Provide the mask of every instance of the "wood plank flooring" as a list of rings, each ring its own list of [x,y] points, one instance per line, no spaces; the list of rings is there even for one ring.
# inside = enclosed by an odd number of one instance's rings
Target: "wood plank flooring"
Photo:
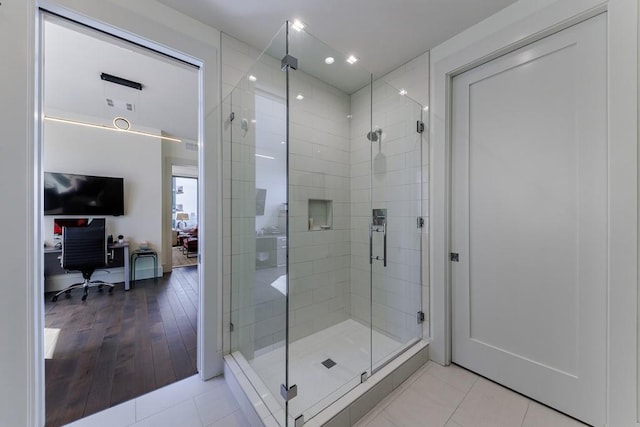
[[[183,253],[181,247],[172,247],[172,266],[177,267],[193,265],[197,264],[197,256],[188,257]]]
[[[125,292],[122,285],[117,285],[112,294],[91,289],[87,301],[81,301],[82,291],[75,291],[70,299],[62,296],[56,303],[50,302],[51,294],[45,295],[45,327],[61,329],[52,359],[45,360],[46,383],[46,427],[57,427],[136,397],[196,373],[196,332],[198,293],[198,281],[197,266],[177,268],[162,278],[137,281],[130,291]]]

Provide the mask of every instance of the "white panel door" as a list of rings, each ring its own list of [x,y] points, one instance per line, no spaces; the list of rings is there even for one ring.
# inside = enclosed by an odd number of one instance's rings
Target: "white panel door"
[[[452,361],[530,397],[596,426],[605,424],[606,313],[608,217],[606,73],[606,14],[602,14],[455,77],[452,94],[452,252],[459,254],[459,262],[451,262],[452,292]]]

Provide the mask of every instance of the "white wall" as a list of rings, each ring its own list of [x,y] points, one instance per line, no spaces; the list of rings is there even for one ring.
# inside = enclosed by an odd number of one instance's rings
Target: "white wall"
[[[34,362],[35,330],[41,325],[34,325],[33,312],[43,295],[33,290],[38,288],[40,270],[34,241],[39,240],[36,226],[39,216],[34,208],[34,169],[33,165],[34,113],[33,104],[34,58],[33,36],[34,32],[34,5],[32,1],[3,3],[0,7],[0,37],[12,43],[0,43],[0,54],[3,60],[0,64],[0,72],[3,77],[0,81],[0,115],[5,134],[0,149],[0,167],[3,176],[1,193],[5,200],[10,200],[14,209],[0,209],[0,223],[11,224],[13,231],[21,237],[0,250],[0,267],[3,289],[11,291],[11,297],[0,300],[0,394],[0,425],[11,426],[44,426],[44,420],[37,415],[36,400],[43,399],[42,384],[35,381],[35,376],[42,364]]]
[[[12,42],[0,44],[0,72],[3,78],[0,82],[0,110],[4,132],[3,142],[0,146],[0,169],[9,180],[3,180],[2,194],[15,208],[1,210],[0,222],[10,224],[19,239],[14,239],[11,246],[2,248],[0,263],[5,288],[11,288],[11,297],[2,299],[0,307],[0,426],[40,426],[44,424],[43,366],[40,336],[42,325],[34,323],[34,312],[42,312],[42,291],[40,287],[42,271],[40,256],[43,236],[39,235],[40,209],[40,193],[35,191],[37,181],[34,142],[35,25],[36,13],[36,0],[4,2],[0,6],[0,38]],[[64,5],[91,17],[199,58],[206,64],[204,104],[205,111],[211,112],[218,100],[217,55],[219,32],[150,0],[131,2],[122,0],[90,1],[61,0],[46,4],[50,6]],[[216,234],[217,212],[220,202],[210,196],[203,210],[210,229],[204,255],[212,260],[203,267],[203,283],[213,287],[202,291],[203,305],[210,309],[202,310],[199,323],[217,323],[217,307],[218,243],[221,239]],[[216,145],[218,118],[205,122],[204,139],[212,145],[203,151],[206,174],[215,195],[219,155]],[[222,372],[222,359],[216,356],[217,338],[214,333],[203,338],[199,360],[200,374],[206,377]]]
[[[161,205],[162,197],[160,184],[161,180],[161,140],[142,136],[118,132],[110,132],[62,123],[46,121],[44,128],[44,171],[104,176],[119,177],[124,178],[124,195],[125,215],[116,217],[110,216],[106,218],[107,233],[116,236],[122,234],[130,242],[132,250],[136,248],[141,240],[145,240],[161,254]],[[45,243],[53,243],[53,223],[55,216],[44,216],[44,227]]]

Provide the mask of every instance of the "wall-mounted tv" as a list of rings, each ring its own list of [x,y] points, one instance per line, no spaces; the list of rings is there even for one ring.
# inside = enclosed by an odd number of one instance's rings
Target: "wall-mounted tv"
[[[44,215],[112,215],[116,216],[124,214],[124,182],[123,178],[70,174],[64,173],[44,172]]]

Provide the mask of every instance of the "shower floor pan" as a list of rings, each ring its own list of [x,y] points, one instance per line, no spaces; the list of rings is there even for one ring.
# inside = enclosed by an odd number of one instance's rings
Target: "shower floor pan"
[[[295,418],[304,413],[306,421],[360,384],[362,373],[370,370],[371,360],[371,350],[370,339],[373,339],[373,362],[375,367],[383,364],[404,349],[405,345],[367,327],[356,321],[350,319],[294,342],[290,345],[289,376],[291,384],[297,385],[298,395],[289,401],[289,414]],[[233,357],[276,419],[284,419],[283,400],[280,396],[280,387],[284,380],[284,371],[285,351],[284,344],[257,351],[253,360],[247,362],[239,352],[233,352]],[[325,363],[330,358],[335,364]]]

